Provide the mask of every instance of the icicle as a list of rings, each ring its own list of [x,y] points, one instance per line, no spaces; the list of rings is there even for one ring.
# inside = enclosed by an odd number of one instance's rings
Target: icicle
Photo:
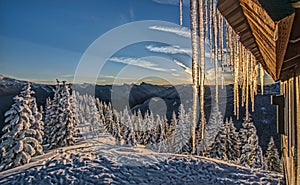
[[[224,69],[225,65],[224,50],[224,19],[220,13],[219,15],[221,16],[219,17],[220,23],[220,44],[221,60],[222,71],[221,76],[221,87],[223,90],[224,86]]]
[[[240,69],[239,71],[240,63],[239,57],[240,55],[240,44],[239,40],[236,40],[236,45],[235,43],[236,47],[235,50],[236,54],[235,55],[234,70],[235,78],[234,85],[235,89],[234,87],[235,93],[235,106],[237,119],[239,119],[239,75]]]
[[[205,24],[205,38],[208,39],[209,39],[209,17],[208,13],[209,9],[209,0],[204,0],[204,8]]]
[[[230,68],[231,70],[234,62],[234,51],[235,47],[234,49],[235,45],[234,47],[235,43],[234,45],[235,41],[235,34],[233,30],[234,29],[230,29],[229,38],[230,44],[229,42],[230,46]]]
[[[190,18],[191,24],[190,24],[192,44],[192,69],[193,89],[193,101],[192,112],[193,116],[192,123],[192,149],[192,153],[195,153],[195,129],[197,122],[197,116],[198,100],[199,102],[198,95],[199,78],[198,61],[198,55],[199,43],[197,37],[197,25],[198,27],[197,20],[197,1],[193,0],[190,0]]]
[[[248,73],[247,68],[247,53],[245,48],[243,46],[243,65],[242,70],[243,68],[243,74],[242,72],[243,76],[242,89],[242,107],[244,107],[246,99],[246,94],[247,78],[247,74],[248,76],[247,71]]]
[[[241,89],[242,87],[242,85],[244,81],[242,80],[244,79],[242,73],[243,75],[243,58],[244,60],[243,56],[244,58],[243,46],[240,41],[239,44],[239,62],[240,60],[239,65],[239,75],[240,73],[239,78],[239,84]]]
[[[236,60],[234,64],[234,115],[238,117],[238,106],[239,108],[238,103],[239,96],[238,93],[238,86],[239,70],[238,71],[239,64],[239,60]]]
[[[182,1],[184,0],[179,0],[180,14],[180,26],[182,26],[182,21],[183,23],[182,18],[182,12],[183,2]]]
[[[215,2],[214,3],[213,19],[214,25],[214,65],[215,81],[215,100],[217,104],[218,102],[218,29],[218,23],[217,6]]]
[[[214,15],[213,10],[214,12],[213,7],[213,0],[209,0],[209,5],[210,9],[209,14],[210,12],[209,19],[209,32],[210,30],[209,34],[210,38],[209,38],[210,54],[210,61],[212,64],[213,60],[212,56],[213,46],[213,38],[214,40],[213,35],[213,13]]]
[[[253,95],[252,108],[252,112],[254,112],[255,103],[255,99],[254,96],[257,95],[257,83],[258,69],[258,65],[256,61],[254,56],[252,54],[252,58],[254,65],[254,70],[253,68],[254,73],[253,80]]]
[[[220,46],[220,55],[222,70],[222,75],[224,71],[224,53],[223,49],[224,45],[223,40],[224,42],[223,33],[224,35],[223,31],[224,27],[223,26],[223,18],[221,14],[219,12],[219,30],[220,30],[219,34],[220,38],[219,36]],[[223,86],[222,87],[223,89]]]
[[[254,56],[253,56],[255,63],[255,74],[254,87],[255,89],[254,90],[256,96],[258,93],[258,85],[257,81],[258,75],[258,64]]]
[[[249,118],[249,80],[246,76],[246,98],[245,96],[246,104],[246,119],[248,122]],[[249,73],[249,53],[250,52],[246,51],[246,69],[245,71],[248,76]]]
[[[200,53],[200,77],[200,104],[201,122],[201,138],[203,141],[205,133],[205,121],[204,102],[204,88],[205,70],[205,46],[204,19],[204,13],[203,0],[199,0],[199,5],[198,9],[199,13],[198,16],[199,26],[199,35]],[[201,146],[204,147],[204,146],[205,145]],[[205,149],[203,148],[202,148],[203,150]]]
[[[250,98],[252,107],[252,111],[254,111],[254,97],[255,93],[254,90],[254,86],[255,68],[254,59],[253,61],[252,53],[250,56]]]
[[[260,65],[260,79],[261,91],[261,95],[265,94],[264,93],[264,70],[261,64]]]
[[[230,44],[229,37],[229,31],[230,27],[226,21],[226,66],[229,66],[230,62],[230,53],[229,42]]]

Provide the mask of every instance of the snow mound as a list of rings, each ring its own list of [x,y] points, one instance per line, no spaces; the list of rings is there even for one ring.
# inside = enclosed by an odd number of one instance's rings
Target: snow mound
[[[201,157],[184,155],[166,154],[157,153],[146,149],[139,145],[135,148],[115,145],[114,139],[108,135],[102,135],[97,138],[86,140],[74,146],[66,147],[50,151],[44,155],[32,158],[31,163],[6,171],[0,172],[0,184],[41,184],[45,185],[50,184],[157,184],[209,184],[213,185],[224,184],[265,184],[276,185],[282,180],[283,175],[260,170],[252,169],[230,164],[220,161]]]

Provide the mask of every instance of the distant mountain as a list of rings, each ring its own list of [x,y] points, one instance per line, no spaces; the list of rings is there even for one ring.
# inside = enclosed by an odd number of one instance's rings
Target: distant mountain
[[[105,85],[79,84],[73,85],[77,91],[87,93],[94,93],[101,100],[107,102],[112,102],[115,108],[121,110],[126,106],[130,107],[134,111],[140,109],[143,113],[149,109],[149,104],[157,102],[163,102],[167,110],[167,117],[171,118],[173,111],[177,111],[181,102],[184,102],[186,107],[191,107],[192,99],[192,89],[191,85],[178,85],[174,86],[168,85],[155,85],[146,83],[142,83],[139,85],[128,84],[120,85]],[[270,105],[270,96],[274,94],[278,94],[280,89],[279,84],[265,85],[265,95],[263,96],[259,95],[255,96],[255,111],[251,113],[253,121],[256,126],[261,145],[264,150],[266,149],[270,136],[273,136],[278,147],[279,147],[279,137],[276,133],[276,106]],[[13,97],[19,94],[20,91],[26,82],[2,76],[0,76],[0,127],[2,131],[4,120],[4,113],[9,109],[13,102]],[[240,128],[243,119],[237,120],[233,115],[233,85],[224,86],[226,93],[219,96],[219,103],[225,110],[225,115],[224,120],[232,116],[237,128]],[[42,105],[43,106],[47,97],[52,97],[54,85],[32,83],[32,87],[35,92],[38,106]],[[205,86],[205,104],[206,120],[208,120],[210,115],[212,100],[211,92],[214,92],[214,86]],[[240,118],[243,118],[245,113],[244,108],[240,108]],[[161,112],[164,108],[161,106],[154,106],[157,112]],[[260,87],[258,92],[260,95]]]

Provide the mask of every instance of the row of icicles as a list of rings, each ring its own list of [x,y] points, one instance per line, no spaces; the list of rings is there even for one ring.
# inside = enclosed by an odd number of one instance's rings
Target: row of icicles
[[[219,77],[221,80],[221,86],[223,89],[224,81],[224,71],[234,71],[234,114],[239,120],[239,104],[246,108],[246,120],[249,120],[249,98],[252,104],[252,111],[254,111],[254,97],[257,93],[258,88],[258,77],[260,77],[261,93],[262,95],[264,92],[264,70],[261,65],[259,65],[251,52],[246,49],[240,41],[239,37],[223,17],[217,8],[217,0],[190,0],[191,32],[193,51],[193,61],[199,61],[192,64],[192,68],[195,69],[193,76],[193,85],[200,86],[200,106],[201,117],[204,118],[204,105],[201,101],[204,102],[204,95],[201,90],[204,90],[204,58],[205,44],[200,41],[204,41],[209,44],[209,50],[210,62],[214,62],[215,86],[215,101],[218,105]],[[180,0],[180,25],[182,25],[182,10],[183,2]],[[221,68],[222,73],[219,73],[219,68]],[[203,118],[201,123],[206,123]],[[197,38],[193,37],[197,34]],[[199,43],[195,43],[196,40]],[[240,100],[240,95],[241,97],[241,103]]]

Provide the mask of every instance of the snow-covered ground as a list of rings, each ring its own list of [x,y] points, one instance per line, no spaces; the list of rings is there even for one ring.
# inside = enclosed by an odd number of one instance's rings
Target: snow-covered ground
[[[97,138],[92,138],[83,140],[76,145],[62,148],[50,151],[43,155],[32,158],[31,163],[5,171],[0,172],[0,184],[41,184],[45,185],[50,184],[157,184],[221,184],[271,184],[278,185],[283,177],[283,175],[260,170],[251,169],[207,158],[194,156],[156,153],[147,149],[140,145],[136,148],[123,146],[116,146],[114,140],[110,135],[103,134]]]

